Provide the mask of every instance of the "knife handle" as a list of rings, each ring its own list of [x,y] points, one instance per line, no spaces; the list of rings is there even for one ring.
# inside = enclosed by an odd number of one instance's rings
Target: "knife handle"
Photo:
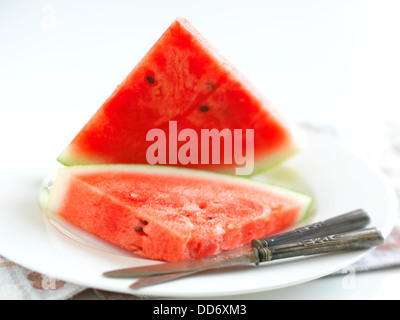
[[[368,214],[362,209],[358,209],[329,219],[294,229],[294,230],[271,237],[258,240],[252,240],[252,246],[258,248],[267,247],[308,239],[315,238],[327,235],[346,232],[362,228],[369,224],[370,218]]]
[[[380,245],[385,241],[380,231],[375,228],[369,228],[360,230],[337,234],[328,235],[323,237],[316,238],[298,241],[293,243],[283,244],[271,247],[253,247],[253,253],[256,259],[256,265],[262,262],[293,257],[336,252],[340,252],[352,250],[365,249]]]

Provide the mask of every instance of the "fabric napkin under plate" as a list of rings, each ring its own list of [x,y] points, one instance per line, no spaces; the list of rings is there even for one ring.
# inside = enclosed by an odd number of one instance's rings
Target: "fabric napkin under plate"
[[[57,280],[46,275],[24,268],[5,258],[0,255],[0,300],[63,300],[71,298],[85,289],[86,288],[78,285]]]
[[[358,126],[357,130],[353,130],[353,126],[349,125],[317,121],[319,122],[309,122],[300,124],[306,129],[315,131],[323,135],[327,135],[334,138],[339,142],[354,149],[379,166],[393,184],[397,197],[400,203],[400,122],[393,121],[389,122],[375,123],[371,126],[367,124],[363,127]],[[54,300],[69,299],[89,288],[83,286],[54,279],[47,275],[38,273],[18,265],[0,255],[0,299],[7,300],[15,299],[24,300]],[[353,272],[362,272],[391,267],[400,267],[400,212],[398,212],[398,219],[392,232],[385,240],[385,244],[372,251],[354,264],[350,266]],[[155,297],[129,295],[93,289],[99,298],[108,300],[127,299],[143,299]],[[347,272],[348,268],[341,270],[329,276],[331,276]]]

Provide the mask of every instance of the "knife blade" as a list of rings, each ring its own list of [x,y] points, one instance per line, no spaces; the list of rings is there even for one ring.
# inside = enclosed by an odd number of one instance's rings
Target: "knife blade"
[[[338,232],[343,232],[358,229],[368,224],[370,220],[365,211],[359,209],[327,220],[311,224],[277,236],[265,239],[252,241],[252,243],[239,248],[201,259],[184,261],[184,262],[167,263],[149,266],[122,269],[114,270],[103,273],[104,276],[122,278],[149,276],[149,275],[170,273],[183,272],[196,272],[212,268],[219,268],[233,265],[253,263],[260,264],[260,258],[256,255],[261,255],[261,261],[266,253],[263,249],[271,245],[275,246],[289,242],[294,238],[301,239],[307,239],[307,237],[318,237],[322,235],[329,235]]]
[[[129,288],[134,289],[138,289],[170,281],[179,279],[185,277],[186,277],[199,272],[193,271],[189,272],[182,272],[163,274],[155,275],[144,277],[141,278],[130,285]]]

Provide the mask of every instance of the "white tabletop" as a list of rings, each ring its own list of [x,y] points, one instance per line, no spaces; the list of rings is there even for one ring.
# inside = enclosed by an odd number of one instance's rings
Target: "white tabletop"
[[[3,151],[0,160],[0,168],[45,172],[60,152],[175,18],[179,16],[187,18],[202,33],[260,89],[268,99],[288,117],[296,121],[328,121],[352,128],[361,134],[371,132],[371,126],[388,119],[400,118],[400,96],[397,91],[400,86],[400,18],[400,2],[396,0],[353,0],[321,1],[317,0],[247,1],[226,0],[193,2],[184,0],[162,1],[118,1],[2,0],[0,6],[0,146]],[[321,279],[284,289],[252,294],[240,298],[263,299],[286,298],[291,299],[356,298],[399,298],[400,270],[393,269],[355,275],[355,282],[345,276]],[[89,291],[76,297],[96,298]]]

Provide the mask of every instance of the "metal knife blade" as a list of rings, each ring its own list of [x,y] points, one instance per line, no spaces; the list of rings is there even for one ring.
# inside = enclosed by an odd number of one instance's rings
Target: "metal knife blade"
[[[194,271],[190,272],[185,272],[173,273],[157,275],[150,276],[141,278],[129,286],[132,289],[139,289],[145,287],[162,283],[178,279],[197,273],[197,271]]]
[[[198,272],[204,270],[221,268],[238,265],[253,263],[257,263],[257,258],[253,253],[253,249],[251,245],[246,245],[236,249],[227,251],[222,253],[200,259],[177,262],[164,263],[155,265],[115,270],[103,273],[104,276],[117,278],[130,277],[139,277],[157,274],[164,274],[180,272]]]

